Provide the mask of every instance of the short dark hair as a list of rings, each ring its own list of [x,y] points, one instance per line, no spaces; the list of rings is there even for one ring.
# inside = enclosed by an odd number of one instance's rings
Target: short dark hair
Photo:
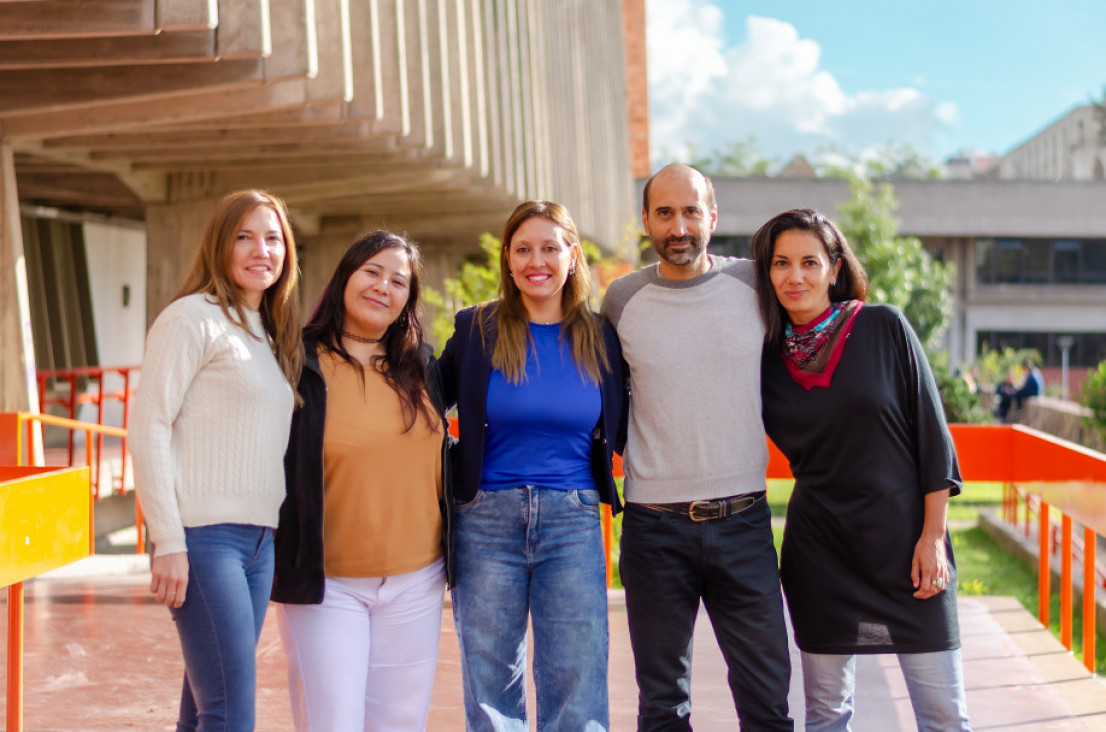
[[[760,227],[751,241],[752,257],[756,265],[756,282],[758,303],[766,330],[766,339],[770,347],[779,348],[783,346],[785,329],[789,319],[786,311],[779,302],[771,281],[770,272],[776,239],[784,232],[794,230],[810,232],[821,241],[832,264],[842,260],[842,266],[829,290],[830,302],[836,302],[853,299],[864,301],[868,293],[868,279],[865,271],[849,245],[847,239],[834,222],[815,210],[805,208],[787,211],[777,215]]]

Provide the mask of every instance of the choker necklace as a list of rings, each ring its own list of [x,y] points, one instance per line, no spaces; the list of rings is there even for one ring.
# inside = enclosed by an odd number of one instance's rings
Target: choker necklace
[[[357,335],[346,330],[341,331],[342,337],[346,337],[358,343],[373,344],[377,344],[381,342],[384,337],[376,338],[371,338]]]

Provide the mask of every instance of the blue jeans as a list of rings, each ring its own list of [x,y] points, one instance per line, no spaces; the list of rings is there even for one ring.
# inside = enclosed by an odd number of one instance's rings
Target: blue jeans
[[[770,509],[763,498],[745,510],[725,518],[696,522],[679,514],[660,512],[630,502],[624,512],[620,564],[639,693],[638,731],[691,730],[690,684],[693,634],[700,603],[705,606],[728,669],[727,680],[743,730],[793,730],[787,703],[790,678],[790,663],[776,553],[773,542]]]
[[[909,693],[919,732],[969,732],[970,728],[967,711],[960,650],[897,655]],[[806,732],[848,732],[853,715],[855,679],[855,655],[817,654],[801,652],[806,704]]]
[[[451,593],[462,666],[467,730],[524,731],[528,729],[525,704],[526,628],[529,613],[534,637],[533,673],[536,693],[538,730],[592,732],[609,728],[607,680],[608,634],[604,559],[597,490],[558,490],[525,486],[508,490],[479,491],[474,501],[455,507],[455,555],[456,581]]]
[[[189,566],[189,575],[185,603],[178,609],[171,609],[181,643],[185,665],[185,676],[177,732],[250,732],[255,728],[256,648],[268,604],[274,568],[273,536],[271,528],[233,524],[218,524],[185,529]]]

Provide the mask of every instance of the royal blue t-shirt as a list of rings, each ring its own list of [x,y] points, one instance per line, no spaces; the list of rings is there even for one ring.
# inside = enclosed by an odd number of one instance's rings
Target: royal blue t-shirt
[[[533,344],[528,354],[523,383],[510,385],[502,372],[492,369],[487,394],[485,440],[480,490],[496,490],[531,485],[563,490],[596,488],[590,465],[591,437],[601,413],[601,398],[598,385],[592,383],[578,370],[571,353],[571,345],[561,337],[561,324],[543,325],[529,323]]]

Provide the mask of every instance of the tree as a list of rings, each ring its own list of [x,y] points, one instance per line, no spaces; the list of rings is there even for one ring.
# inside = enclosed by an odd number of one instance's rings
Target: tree
[[[840,226],[869,275],[869,301],[894,305],[902,311],[927,349],[935,347],[947,328],[953,313],[952,287],[954,280],[954,266],[934,260],[916,237],[902,237],[898,235],[899,222],[893,214],[898,205],[892,187],[889,183],[874,183],[857,176],[851,176],[850,181],[852,196],[849,201],[838,206]]]
[[[424,288],[424,297],[427,303],[436,310],[430,330],[439,352],[453,332],[455,313],[464,308],[494,299],[498,296],[499,278],[500,239],[489,233],[483,233],[480,238],[479,244],[484,256],[483,261],[464,261],[456,278],[446,278],[444,282],[445,296],[432,288]]]
[[[687,164],[699,170],[707,176],[736,177],[766,176],[773,161],[764,158],[757,148],[754,137],[750,136],[743,140],[735,140],[713,149],[708,154],[700,154],[697,147],[692,143],[687,143]]]
[[[1096,370],[1091,373],[1083,385],[1080,402],[1091,411],[1091,416],[1085,419],[1086,424],[1096,430],[1100,439],[1106,440],[1106,361],[1102,361],[1098,366]]]
[[[947,422],[952,423],[988,423],[992,421],[992,413],[982,404],[979,393],[975,392],[965,379],[953,373],[949,367],[947,351],[929,355],[929,359],[932,371],[939,390]]]
[[[819,152],[820,162],[816,168],[819,177],[853,178],[859,176],[871,181],[924,180],[934,180],[943,177],[942,167],[917,151],[911,144],[889,142],[870,150],[859,156],[844,154],[828,147]]]

